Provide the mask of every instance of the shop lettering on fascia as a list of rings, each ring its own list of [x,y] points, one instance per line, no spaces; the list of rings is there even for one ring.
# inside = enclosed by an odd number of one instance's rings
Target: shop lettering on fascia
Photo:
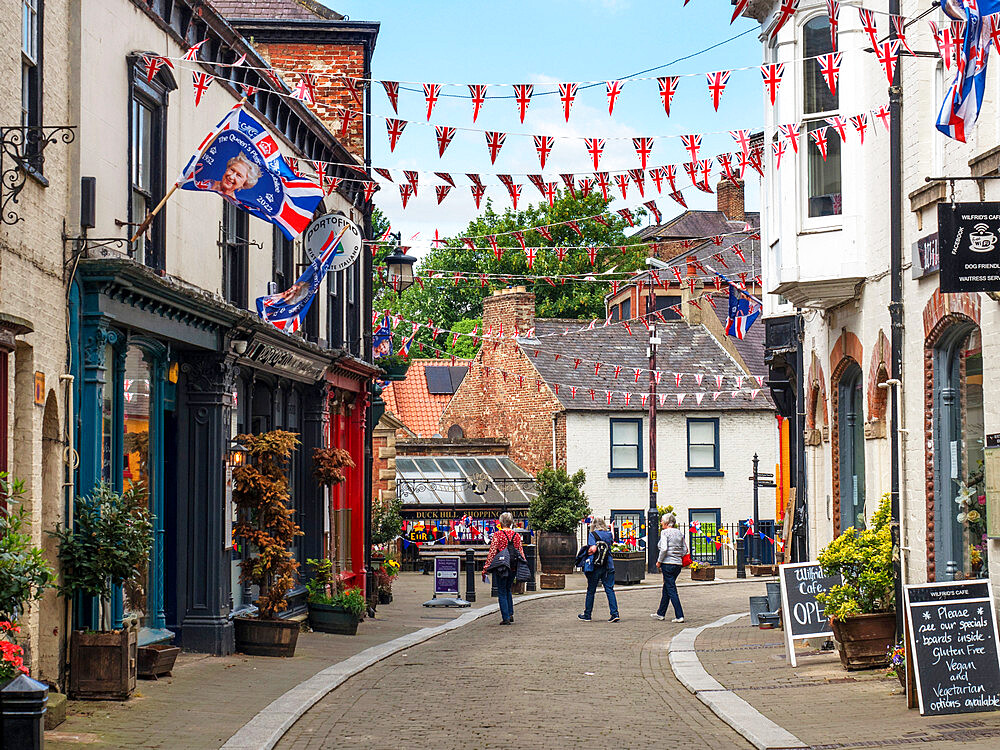
[[[262,342],[252,344],[245,354],[244,358],[263,365],[302,376],[312,380],[319,380],[323,375],[326,368],[324,364],[318,363],[287,350]]]

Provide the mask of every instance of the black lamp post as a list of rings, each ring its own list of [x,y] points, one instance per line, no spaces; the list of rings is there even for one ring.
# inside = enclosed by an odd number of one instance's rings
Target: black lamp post
[[[398,243],[393,251],[385,260],[390,278],[390,285],[396,292],[401,292],[410,287],[414,283],[413,266],[417,259],[413,256],[406,254],[405,250]]]

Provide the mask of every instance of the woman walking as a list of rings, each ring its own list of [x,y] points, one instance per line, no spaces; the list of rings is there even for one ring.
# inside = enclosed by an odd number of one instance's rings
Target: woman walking
[[[671,621],[679,624],[685,621],[676,585],[676,580],[682,568],[683,558],[689,552],[685,536],[677,527],[676,517],[672,514],[663,514],[661,518],[661,533],[658,545],[659,553],[656,565],[663,577],[663,586],[660,603],[657,612],[650,615],[655,619],[664,620],[669,604],[673,604],[675,617]]]
[[[512,529],[513,523],[513,517],[511,513],[505,512],[499,518],[499,529],[493,534],[489,552],[484,564],[482,578],[485,583],[489,569],[498,553],[511,546],[510,565],[493,571],[493,579],[497,588],[499,605],[503,626],[514,622],[513,611],[512,587],[515,579],[516,566],[518,558],[523,558],[523,548],[520,534]]]
[[[618,606],[614,589],[614,563],[610,552],[613,536],[603,517],[595,517],[588,538],[588,553],[584,561],[584,570],[588,583],[585,601],[585,611],[577,617],[585,621],[590,621],[593,609],[597,585],[602,584],[608,599],[610,614],[609,622],[616,623],[620,621]],[[598,554],[598,543],[608,545]]]

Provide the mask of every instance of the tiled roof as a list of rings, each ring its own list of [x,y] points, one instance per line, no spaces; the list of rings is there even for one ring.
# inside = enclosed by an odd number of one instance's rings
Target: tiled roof
[[[416,436],[425,438],[437,435],[441,415],[452,398],[452,394],[430,394],[428,390],[425,372],[426,367],[439,367],[450,363],[450,361],[438,359],[412,359],[404,381],[391,381],[381,396],[386,401],[387,409],[395,414]],[[456,360],[456,365],[466,365],[468,360]]]
[[[209,0],[222,17],[229,19],[299,20],[343,20],[342,15],[313,0]]]
[[[559,383],[558,399],[567,410],[638,412],[644,409],[639,394],[648,392],[647,332],[641,327],[630,336],[623,326],[615,325],[579,331],[582,321],[539,319],[535,323],[536,339],[517,339],[520,347],[554,392],[554,384]],[[707,330],[701,325],[689,326],[685,321],[673,321],[656,326],[660,339],[658,369],[664,372],[657,392],[669,394],[660,410],[675,411],[757,409],[773,409],[766,387],[762,388],[752,378],[745,378],[742,389],[760,388],[757,398],[751,402],[749,393],[743,392],[732,398],[732,391],[736,389],[736,377],[745,375]],[[720,396],[713,401],[717,373],[725,376]],[[679,388],[670,372],[685,373]],[[624,405],[623,391],[632,394],[629,406]],[[634,368],[641,368],[640,383],[635,383]],[[681,404],[677,403],[676,393],[688,393]],[[693,393],[705,391],[700,406]],[[696,384],[694,374],[704,375],[701,387]],[[607,404],[606,391],[613,391],[612,405]],[[614,377],[614,365],[623,366],[618,378]],[[594,363],[590,359],[604,363],[596,375]],[[577,386],[576,398],[572,397],[570,386]],[[574,332],[564,335],[546,335],[564,332],[568,329]],[[574,368],[575,358],[586,360]],[[591,398],[590,389],[595,390],[595,398]]]
[[[747,223],[756,228],[759,227],[759,212],[746,212],[744,221],[730,220],[722,211],[700,210],[688,210],[662,224],[648,226],[635,235],[642,241],[665,240],[680,240],[688,238],[704,237],[736,231],[740,229]]]

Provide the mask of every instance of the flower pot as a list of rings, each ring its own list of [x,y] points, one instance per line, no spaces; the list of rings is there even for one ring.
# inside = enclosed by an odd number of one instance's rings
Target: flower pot
[[[905,666],[900,666],[895,669],[896,674],[901,686],[905,691],[906,685],[906,675]]]
[[[692,581],[711,581],[715,580],[715,567],[704,567],[697,569],[692,569],[690,572]]]
[[[548,573],[569,574],[573,572],[577,553],[577,536],[573,533],[549,532],[538,532],[538,556],[542,571]]]
[[[381,368],[386,372],[386,379],[393,381],[401,381],[405,379],[408,370],[410,366],[410,362],[386,362],[378,363]]]
[[[646,571],[646,553],[642,551],[635,551],[631,552],[612,552],[615,569],[615,585],[634,585],[639,583],[644,579]]]
[[[135,689],[137,674],[137,632],[133,629],[122,629],[116,631],[104,632],[72,631],[70,642],[70,677],[69,696],[74,699],[99,700],[127,700]]]
[[[895,642],[895,612],[855,615],[842,619],[833,619],[832,626],[834,637],[838,644],[842,666],[847,670],[866,669],[884,667],[888,661],[887,653]]]
[[[182,652],[180,648],[164,643],[156,643],[138,648],[138,677],[148,679],[157,679],[162,675],[170,675],[177,657]]]
[[[378,603],[381,605],[386,605],[392,603],[393,597],[391,591],[378,591]]]
[[[355,635],[360,621],[354,614],[334,605],[309,603],[308,608],[308,615],[310,627],[315,631],[329,633],[348,635]]]
[[[285,657],[293,657],[300,627],[298,622],[286,620],[265,620],[239,617],[234,619],[235,644],[238,652],[250,655]]]

